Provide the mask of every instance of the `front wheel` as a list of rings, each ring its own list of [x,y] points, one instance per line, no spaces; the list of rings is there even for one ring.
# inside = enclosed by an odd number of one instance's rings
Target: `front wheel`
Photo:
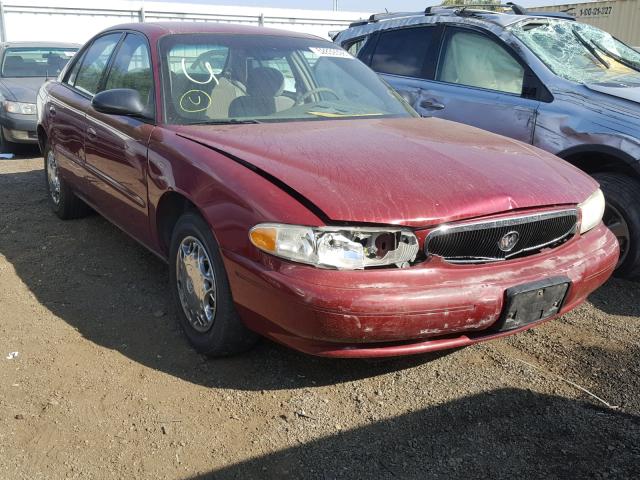
[[[178,313],[178,319],[184,333],[198,352],[211,356],[224,356],[239,353],[250,348],[256,343],[258,336],[243,325],[235,309],[226,273],[218,245],[209,227],[197,213],[184,213],[176,224],[172,237],[170,255],[170,285]]]
[[[593,176],[600,184],[606,200],[606,205],[603,220],[605,224],[617,238],[620,246],[620,256],[615,275],[619,277],[631,279],[640,278],[640,181],[626,175],[614,173],[600,173]]]

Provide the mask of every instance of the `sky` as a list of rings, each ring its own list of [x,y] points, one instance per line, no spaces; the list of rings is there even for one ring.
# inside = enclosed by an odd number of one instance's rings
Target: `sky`
[[[373,12],[380,12],[385,11],[385,8],[391,11],[419,11],[431,5],[437,5],[442,2],[439,0],[338,0],[339,9],[344,11]],[[290,0],[160,0],[167,1],[189,3],[199,3],[229,5],[272,7],[293,8],[299,8],[329,10],[333,9],[333,0],[306,0],[302,1]],[[517,3],[523,6],[541,6],[545,5],[573,3],[580,0],[516,0]],[[482,3],[481,0],[477,3]]]

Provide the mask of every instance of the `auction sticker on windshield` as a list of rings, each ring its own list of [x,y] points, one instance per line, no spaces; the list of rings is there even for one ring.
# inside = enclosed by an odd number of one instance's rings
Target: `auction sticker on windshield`
[[[345,50],[330,48],[314,47],[310,47],[309,50],[316,55],[320,57],[326,57],[343,58],[354,59],[354,57]]]

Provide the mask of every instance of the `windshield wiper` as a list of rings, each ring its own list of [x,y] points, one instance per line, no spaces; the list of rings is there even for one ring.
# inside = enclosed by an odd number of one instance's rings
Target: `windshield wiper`
[[[640,64],[626,59],[610,51],[594,40],[590,39],[591,43],[598,49],[615,60],[624,65],[636,71],[640,72]]]
[[[572,32],[574,35],[583,46],[601,63],[608,69],[610,68],[610,65],[597,51],[574,27],[572,30]]]
[[[226,120],[209,120],[197,122],[188,123],[188,125],[228,125],[249,124],[259,124],[263,122],[253,119],[240,120],[236,119],[228,119]]]

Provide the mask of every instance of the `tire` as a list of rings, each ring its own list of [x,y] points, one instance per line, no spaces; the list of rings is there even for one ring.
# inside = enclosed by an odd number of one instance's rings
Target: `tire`
[[[607,226],[611,228],[618,238],[621,246],[621,252],[620,261],[614,275],[621,278],[634,279],[640,278],[640,181],[629,176],[615,173],[600,173],[593,176],[600,184],[606,200],[607,205],[605,209],[604,221]]]
[[[16,149],[16,144],[7,140],[4,134],[2,127],[0,127],[0,153],[10,154],[15,153]]]
[[[178,322],[189,341],[198,352],[210,356],[216,357],[232,355],[248,350],[256,343],[259,337],[244,325],[237,314],[231,293],[230,287],[218,245],[207,223],[196,213],[189,212],[182,215],[177,222],[172,235],[169,261],[170,269],[170,287],[178,314]],[[213,301],[207,293],[201,299],[196,292],[213,292]],[[201,263],[195,261],[195,257],[203,259]],[[207,279],[203,272],[209,274],[211,278]],[[202,256],[202,247],[206,256]]]
[[[45,182],[49,203],[53,211],[60,219],[65,220],[79,218],[83,217],[90,213],[91,209],[81,200],[76,196],[68,185],[60,175],[55,156],[52,149],[47,145],[44,150],[44,170]],[[55,179],[50,174],[54,173],[55,169]],[[53,164],[49,163],[51,159]],[[57,180],[57,189],[55,187]]]

